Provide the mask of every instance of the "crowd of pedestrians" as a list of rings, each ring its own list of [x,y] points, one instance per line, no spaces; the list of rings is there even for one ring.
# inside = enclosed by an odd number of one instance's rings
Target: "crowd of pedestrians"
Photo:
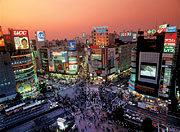
[[[111,113],[118,106],[115,104],[113,104],[112,100],[116,98],[116,99],[119,98],[118,94],[111,92],[106,91],[104,87],[99,87],[93,88],[95,87],[87,87],[86,83],[81,83],[78,85],[76,85],[75,96],[75,98],[70,98],[67,96],[63,97],[59,95],[56,99],[60,104],[63,104],[62,108],[70,112],[75,116],[76,124],[78,127],[78,131],[87,132],[103,131],[106,132],[119,132],[128,131],[124,127],[117,122],[114,121]]]

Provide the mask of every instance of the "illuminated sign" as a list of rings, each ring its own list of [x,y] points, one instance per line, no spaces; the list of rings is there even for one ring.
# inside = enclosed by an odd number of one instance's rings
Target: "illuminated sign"
[[[101,54],[92,54],[91,56],[91,60],[98,59],[96,60],[101,60]]]
[[[153,31],[149,29],[147,32],[149,33],[147,34],[151,34],[152,32]]]
[[[16,50],[29,49],[29,43],[28,34],[28,30],[13,30],[13,36]]]
[[[10,35],[6,35],[5,39],[10,40],[11,40],[11,36]]]
[[[164,46],[174,46],[174,49],[176,45],[176,41],[177,33],[168,33],[166,34],[165,35]],[[171,49],[172,49],[172,48],[171,47]]]
[[[100,46],[94,45],[96,46],[90,46],[90,48],[106,48],[104,46]]]
[[[1,29],[1,25],[0,27],[0,47],[3,46],[5,46],[5,44],[2,31]]]
[[[151,30],[151,29],[144,31],[144,39],[149,39],[156,40],[158,38],[156,36],[152,36],[156,33],[156,30],[154,29]]]
[[[120,32],[120,40],[122,41],[129,42],[133,42],[131,41],[136,40],[137,36],[136,38],[136,32]]]
[[[167,24],[164,24],[159,26],[160,30],[162,28],[167,28]]]
[[[109,27],[107,26],[104,26],[100,27],[91,27],[96,30],[99,29],[107,29]]]
[[[40,41],[45,41],[45,32],[43,31],[37,31],[36,34],[37,40]]]
[[[59,55],[62,56],[62,52],[60,51],[56,51],[52,52],[52,55],[57,56]]]
[[[176,32],[177,30],[177,26],[172,26],[174,27],[167,27],[166,32]]]
[[[69,57],[69,65],[76,64],[77,64],[77,57]]]
[[[75,40],[69,40],[69,50],[76,50],[75,44]]]
[[[95,32],[97,32],[101,34],[101,33],[104,34],[107,30],[108,27],[106,26],[102,26],[104,27],[91,27],[93,28]]]
[[[171,45],[164,45],[164,51],[162,52],[167,53],[175,53],[175,46]]]
[[[159,34],[165,31],[167,29],[165,28],[160,28],[162,29],[158,29],[157,31]]]
[[[156,29],[153,29],[152,32],[152,34],[155,34],[156,33]]]
[[[78,65],[69,65],[69,71],[72,71],[70,70],[74,71],[75,70],[77,72]]]
[[[92,61],[92,67],[102,68],[102,63],[99,61]]]

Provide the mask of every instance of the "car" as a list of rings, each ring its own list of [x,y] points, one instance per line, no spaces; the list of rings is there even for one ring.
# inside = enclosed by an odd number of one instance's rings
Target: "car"
[[[132,102],[130,101],[127,102],[129,103],[127,104],[132,105]]]
[[[154,109],[150,109],[150,111],[155,113],[159,114],[159,111],[158,111]]]
[[[132,116],[132,120],[135,120],[137,118],[133,117]]]
[[[136,116],[133,112],[132,116]]]
[[[130,115],[126,114],[124,115],[127,117]]]
[[[134,106],[137,104],[133,103],[131,104]]]
[[[125,86],[126,85],[122,85],[120,86],[121,88]]]
[[[131,119],[132,118],[129,114],[128,118]]]

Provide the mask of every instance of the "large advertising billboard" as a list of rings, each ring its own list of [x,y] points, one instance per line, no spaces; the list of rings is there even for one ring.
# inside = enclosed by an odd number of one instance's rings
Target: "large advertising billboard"
[[[5,44],[2,31],[1,29],[1,25],[0,27],[0,47],[3,46],[5,46]]]
[[[38,41],[45,41],[45,31],[38,31],[35,33],[37,40]]]
[[[177,26],[171,26],[173,27],[168,27],[166,28],[166,32],[176,32],[177,30]]]
[[[50,61],[49,70],[52,72],[64,73],[64,64],[66,60],[65,61],[64,53],[65,53],[67,52],[59,51],[55,51],[51,52],[52,57]]]
[[[120,40],[122,41],[129,42],[136,41],[137,38],[136,33],[137,32],[120,32]]]
[[[91,27],[95,30],[94,31],[99,33],[100,34],[105,34],[106,30],[107,32],[108,26],[104,26],[102,27]]]
[[[157,84],[158,76],[159,65],[160,53],[150,52],[140,52],[139,61],[139,65],[138,70],[139,68],[138,77],[138,81],[143,82],[145,82],[153,84]]]
[[[69,40],[69,50],[76,50],[75,44],[75,40]]]
[[[97,60],[95,59],[100,60],[101,60],[101,54],[92,54],[91,56],[91,60]]]
[[[140,75],[143,76],[155,78],[156,74],[156,68],[157,70],[156,66],[145,64],[141,64],[140,71]]]
[[[29,49],[29,43],[28,34],[28,30],[13,30],[13,36],[15,45],[15,49],[18,50]]]

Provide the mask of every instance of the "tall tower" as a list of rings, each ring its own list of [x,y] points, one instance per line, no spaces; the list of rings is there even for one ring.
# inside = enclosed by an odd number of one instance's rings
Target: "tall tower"
[[[102,46],[108,46],[109,44],[108,31],[108,27],[106,26],[102,26],[104,27],[93,27],[92,35],[93,37],[93,45]]]

